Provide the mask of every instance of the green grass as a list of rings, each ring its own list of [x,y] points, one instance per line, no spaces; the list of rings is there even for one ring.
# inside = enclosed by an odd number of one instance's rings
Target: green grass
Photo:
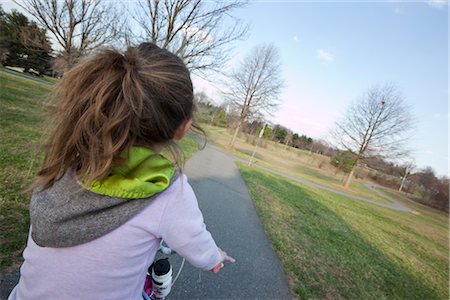
[[[0,274],[4,274],[15,269],[22,260],[22,252],[25,246],[29,227],[29,219],[28,208],[30,195],[23,191],[32,181],[42,159],[42,154],[37,151],[39,145],[43,142],[44,130],[46,126],[46,114],[45,110],[47,97],[52,88],[48,85],[8,74],[0,73],[0,134],[1,138],[0,149],[0,250]],[[191,137],[187,137],[179,143],[187,158],[198,150],[198,143]]]
[[[241,173],[250,191],[261,220],[290,280],[292,291],[302,299],[317,298],[348,299],[448,299],[448,215],[441,213],[437,217],[435,212],[422,207],[420,214],[400,212],[368,204],[329,192],[305,186],[272,174],[240,164]]]
[[[28,208],[29,198],[23,191],[31,182],[37,167],[37,163],[40,159],[40,154],[36,159],[36,149],[42,135],[42,126],[44,118],[44,105],[45,97],[51,89],[48,85],[6,74],[0,73],[1,84],[0,89],[0,134],[2,142],[0,146],[0,214],[0,250],[2,254],[0,260],[0,271],[4,271],[18,261],[26,241],[29,224]]]
[[[179,143],[179,145],[182,149],[184,153],[186,159],[188,159],[195,153],[199,150],[199,144],[195,138],[191,136],[186,136],[186,137],[182,139]]]

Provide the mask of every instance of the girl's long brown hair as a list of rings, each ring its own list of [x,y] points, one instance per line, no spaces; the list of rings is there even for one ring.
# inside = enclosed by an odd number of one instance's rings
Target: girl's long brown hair
[[[163,143],[170,144],[177,130],[184,121],[192,117],[193,111],[193,90],[189,72],[182,61],[173,54],[150,43],[144,43],[136,47],[131,47],[123,54],[113,49],[104,49],[94,54],[65,74],[55,91],[55,95],[59,102],[54,113],[55,127],[47,145],[45,158],[34,187],[39,186],[45,189],[51,186],[70,168],[76,168],[78,175],[87,182],[106,177],[110,172],[113,165],[121,162],[120,154],[133,145],[150,146]]]

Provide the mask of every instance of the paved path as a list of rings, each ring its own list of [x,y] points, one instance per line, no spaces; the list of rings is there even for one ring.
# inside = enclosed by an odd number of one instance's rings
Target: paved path
[[[392,202],[392,205],[386,207],[399,210],[402,211],[412,212],[412,210],[395,199],[391,197],[382,191],[376,188],[376,186],[372,184],[368,183],[364,183],[365,186],[373,191],[379,195]]]
[[[47,81],[46,80],[37,78],[32,76],[28,76],[28,75],[16,72],[11,70],[5,69],[0,69],[0,73],[1,72],[13,75],[27,79],[29,79],[38,82],[50,85],[55,85],[55,83]]]
[[[201,271],[186,264],[168,299],[292,299],[288,284],[277,256],[270,244],[257,215],[248,191],[235,163],[235,158],[212,145],[208,145],[204,150],[198,152],[187,162],[185,171],[196,194],[208,229],[214,237],[218,245],[236,259],[236,264],[228,264],[217,274]],[[178,269],[179,262],[176,255],[172,260],[175,273]]]
[[[317,188],[348,197],[353,199],[362,201],[384,207],[400,211],[411,212],[412,210],[398,201],[387,195],[380,190],[376,189],[374,185],[367,183],[364,184],[366,187],[374,191],[374,192],[392,202],[391,204],[382,203],[377,201],[338,190],[310,181],[294,176],[265,167],[256,163],[251,165],[254,166],[274,174],[288,178],[298,182],[305,185]],[[240,158],[235,158],[235,159],[248,164],[248,161]]]

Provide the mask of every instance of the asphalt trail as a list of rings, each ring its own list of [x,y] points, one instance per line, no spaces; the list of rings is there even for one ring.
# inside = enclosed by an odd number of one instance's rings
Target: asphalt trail
[[[45,80],[30,76],[10,70],[6,69],[0,69],[0,73],[1,72],[16,76],[31,80],[49,85],[55,85],[55,83],[51,82]]]
[[[297,177],[265,167],[256,163],[253,163],[252,166],[257,167],[268,172],[293,180],[301,184],[317,188],[324,190],[350,198],[379,206],[404,212],[411,212],[412,210],[398,201],[379,190],[372,184],[367,183],[363,184],[368,188],[374,191],[374,192],[392,202],[391,204],[382,203],[371,199],[352,194],[342,191],[331,188],[320,184]],[[235,160],[240,161],[247,164],[248,160],[243,159],[235,157]]]
[[[196,269],[188,264],[186,264],[168,299],[292,299],[288,284],[279,260],[268,239],[254,207],[251,197],[236,165],[234,157],[220,150],[216,146],[208,145],[205,149],[198,152],[187,162],[185,172],[195,192],[208,229],[212,234],[218,245],[236,259],[236,263],[232,264],[227,263],[223,269],[217,274]],[[180,264],[179,257],[175,255],[171,259],[175,274]]]

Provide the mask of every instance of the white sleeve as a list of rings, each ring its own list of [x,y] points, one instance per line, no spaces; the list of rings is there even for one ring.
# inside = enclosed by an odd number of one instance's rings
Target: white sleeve
[[[173,194],[169,199],[162,216],[159,229],[159,234],[168,246],[186,259],[189,263],[198,268],[206,270],[210,270],[222,261],[222,257],[216,244],[209,231],[207,230],[195,195],[185,176],[183,173],[177,181],[173,183],[178,192]]]

